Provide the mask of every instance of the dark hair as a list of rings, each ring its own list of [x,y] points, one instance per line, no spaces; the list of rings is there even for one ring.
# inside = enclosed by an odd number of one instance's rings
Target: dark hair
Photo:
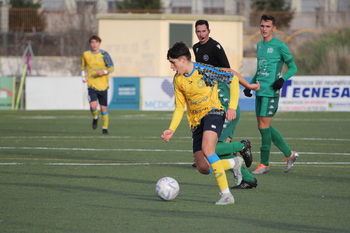
[[[167,54],[167,58],[169,61],[169,58],[176,59],[181,58],[179,57],[184,56],[188,59],[187,60],[191,61],[191,54],[188,47],[187,46],[184,42],[180,41],[181,42],[177,42],[168,50]]]
[[[209,28],[209,24],[207,20],[201,20],[203,19],[196,21],[195,25],[195,29],[198,25],[206,25],[208,30]]]
[[[261,17],[260,23],[262,20],[265,21],[271,20],[273,25],[276,26],[276,18],[274,16],[270,15],[263,14]]]
[[[101,43],[102,39],[101,41],[101,38],[95,35],[94,35],[89,39],[89,43],[91,43],[92,40],[95,40]]]

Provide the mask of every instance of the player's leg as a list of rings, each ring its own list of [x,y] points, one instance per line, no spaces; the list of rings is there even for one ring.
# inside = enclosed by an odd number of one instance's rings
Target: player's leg
[[[286,158],[290,156],[292,151],[288,145],[285,141],[283,137],[279,131],[271,125],[270,124],[270,129],[271,133],[272,141],[277,148],[279,148],[280,151],[283,152],[283,153]]]
[[[108,97],[107,94],[107,90],[103,91],[100,91],[99,94],[99,101],[101,110],[102,120],[102,133],[104,134],[108,134],[109,118],[109,114],[107,106]]]
[[[286,158],[286,165],[285,172],[287,172],[290,170],[294,163],[299,157],[299,153],[295,151],[292,151],[288,145],[285,141],[283,137],[277,129],[272,126],[270,126],[271,134],[273,143],[278,147],[280,151],[282,151],[284,155]]]
[[[235,152],[240,152],[240,153],[244,159],[245,163],[247,167],[250,167],[252,162],[252,155],[251,150],[250,141],[246,140],[242,140],[241,142],[218,142],[216,148],[216,153],[221,157],[219,158],[224,158],[221,156],[226,156]]]
[[[220,200],[215,203],[219,205],[234,204],[234,198],[229,189],[228,184],[226,178],[225,172],[219,158],[213,151],[215,150],[215,142],[210,141],[209,139],[213,140],[217,140],[218,136],[215,132],[209,133],[204,134],[203,129],[203,119],[201,123],[197,128],[192,135],[192,144],[195,161],[198,171],[204,174],[209,174],[214,173],[216,179],[222,196]],[[214,153],[208,158],[206,157],[202,149],[202,143],[206,143],[208,142],[214,146],[211,152],[210,148],[206,148],[206,153]]]
[[[240,117],[240,108],[238,105],[236,112],[236,117],[233,121],[229,122],[225,119],[225,122],[223,126],[223,130],[219,138],[219,141],[216,147],[216,152],[222,160],[222,156],[231,154],[235,152],[240,152],[240,153],[244,159],[247,167],[250,167],[252,162],[252,155],[251,150],[250,141],[246,140],[242,140],[241,142],[232,142],[232,138],[233,138],[236,126],[238,124]]]
[[[215,115],[209,115],[203,118],[203,127],[202,146],[201,148],[203,152],[205,157],[208,159],[210,165],[211,164],[212,165],[209,160],[209,157],[211,157],[215,160],[219,159],[219,163],[223,165],[221,169],[221,165],[219,165],[218,172],[224,171],[232,168],[235,170],[236,160],[238,164],[239,163],[239,159],[226,159],[220,160],[218,155],[215,152],[216,147],[218,139],[218,135],[219,137],[223,131],[222,129],[223,127],[223,122],[224,118],[223,116]],[[235,171],[235,174],[237,172],[241,176],[240,172],[240,168],[239,171]],[[212,167],[215,174],[215,170],[213,166]]]
[[[255,171],[251,172],[254,174],[262,174],[266,173],[270,170],[269,165],[269,160],[271,145],[272,140],[271,137],[271,132],[269,127],[266,126],[268,126],[268,125],[271,120],[271,118],[263,117],[258,117],[258,121],[259,129],[261,136],[260,158],[260,163]],[[266,127],[268,128],[259,128],[261,127]]]
[[[202,150],[210,165],[214,174],[221,193],[223,197],[215,204],[222,205],[234,203],[234,198],[230,192],[227,179],[225,170],[232,168],[235,174],[236,182],[241,182],[242,176],[240,172],[243,160],[239,158],[225,160],[221,160],[215,152],[216,143],[222,131],[223,123],[224,118],[220,116],[216,115],[209,115],[204,118],[203,127]]]
[[[251,173],[246,169],[242,166],[241,168],[241,172],[243,177],[242,182],[238,185],[231,187],[231,189],[249,189],[256,188],[258,184],[257,181],[257,179],[253,177]]]
[[[214,173],[216,181],[219,187],[220,191],[222,195],[221,199],[214,204],[220,205],[233,204],[234,202],[234,198],[231,193],[228,184],[225,171],[225,166],[219,158],[215,152],[215,148],[218,138],[221,133],[224,121],[224,117],[217,115],[207,115],[202,119],[201,124],[193,133],[192,136],[193,150],[195,159],[197,166],[197,170],[204,173],[206,168],[208,168],[208,164],[210,165],[209,172],[204,174]],[[204,162],[204,157],[207,161],[207,163]]]
[[[97,103],[98,98],[97,95],[97,91],[95,89],[89,88],[88,89],[88,98],[90,106],[90,110],[93,117],[92,126],[93,129],[96,129],[97,127],[99,115],[99,113],[97,109],[98,101]]]
[[[274,98],[264,97],[257,96],[255,105],[256,111],[256,115],[258,124],[258,128],[260,132],[261,136],[260,159],[260,163],[257,169],[251,173],[256,174],[262,174],[266,173],[270,170],[269,165],[269,159],[272,140],[270,128],[271,120],[277,110],[269,108],[276,105],[273,105],[275,101]]]

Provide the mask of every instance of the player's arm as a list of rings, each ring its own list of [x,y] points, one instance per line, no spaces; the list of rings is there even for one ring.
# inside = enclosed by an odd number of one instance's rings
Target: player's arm
[[[297,67],[294,61],[294,59],[290,59],[290,60],[286,62],[286,63],[288,67],[288,71],[284,74],[282,78],[286,81],[287,80],[292,77],[292,76],[296,74],[297,70]]]
[[[230,68],[230,65],[227,57],[223,48],[220,44],[218,44],[219,46],[220,47],[216,46],[215,45],[216,50],[216,54],[219,61],[221,67]]]
[[[114,64],[108,52],[107,52],[103,50],[101,50],[101,54],[102,52],[103,57],[102,57],[105,64],[105,66],[106,68],[102,70],[98,71],[97,72],[98,76],[108,75],[109,74],[113,72],[114,72]]]
[[[283,59],[288,67],[288,71],[282,77],[284,81],[288,80],[290,78],[294,75],[295,75],[297,71],[297,67],[294,61],[293,57],[290,52],[286,44],[283,44],[280,49],[281,49],[281,54],[283,58]]]
[[[230,84],[230,103],[227,110],[226,115],[227,120],[230,121],[234,120],[236,117],[236,110],[238,106],[239,98],[239,84],[238,77],[236,76],[234,76]]]
[[[185,104],[185,100],[183,94],[175,87],[175,107],[169,129],[165,130],[161,136],[162,139],[167,142],[169,141],[178,127],[182,119],[184,112]]]
[[[282,88],[284,82],[293,76],[297,71],[297,67],[292,56],[289,51],[287,46],[284,44],[285,45],[281,47],[281,54],[288,68],[287,72],[280,78],[276,80],[273,84],[273,89],[277,90],[281,88]]]
[[[255,82],[257,83],[249,83],[244,77],[234,70],[232,69],[225,69],[228,71],[232,73],[236,76],[238,77],[239,81],[240,84],[245,87],[252,90],[256,91],[260,89],[260,85],[258,81]]]
[[[107,68],[107,72],[109,72],[106,74],[110,74],[110,73],[114,72],[114,64],[108,52],[105,52],[104,57],[103,57]]]
[[[239,81],[238,76],[234,75],[232,78],[232,79],[229,86],[230,88],[230,102],[228,108],[226,112],[226,117],[228,121],[231,121],[235,119],[236,117],[236,110],[238,106],[239,98]],[[225,71],[232,73],[234,72],[232,69],[228,68],[221,68]],[[239,74],[236,72],[235,72],[235,73]]]

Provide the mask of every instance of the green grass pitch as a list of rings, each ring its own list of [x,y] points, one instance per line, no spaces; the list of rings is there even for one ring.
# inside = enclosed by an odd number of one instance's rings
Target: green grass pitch
[[[349,222],[350,216],[350,113],[328,112],[282,112],[277,114],[272,123],[281,132],[292,149],[300,152],[300,157],[289,173],[284,173],[284,156],[272,145],[271,171],[263,175],[255,175],[259,184],[256,189],[232,191],[236,201],[235,205],[219,206],[213,204],[221,197],[213,175],[202,175],[192,168],[191,135],[185,118],[169,143],[162,142],[160,135],[169,125],[172,113],[168,112],[117,111],[110,109],[110,135],[102,135],[101,121],[97,130],[92,130],[90,111],[0,111],[0,232],[196,232],[310,232],[333,233],[350,232]],[[255,161],[249,170],[255,170],[259,157],[260,138],[254,112],[242,112],[234,140],[250,139]],[[163,176],[174,177],[180,184],[180,193],[176,199],[165,203],[155,195],[155,183]],[[227,171],[230,187],[233,183],[232,174]]]

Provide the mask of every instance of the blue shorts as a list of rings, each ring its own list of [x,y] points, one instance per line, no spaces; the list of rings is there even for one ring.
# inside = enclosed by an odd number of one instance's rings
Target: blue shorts
[[[108,98],[108,90],[98,91],[92,88],[88,88],[88,96],[89,102],[98,101],[100,105],[105,106],[107,106]]]
[[[192,134],[192,143],[193,153],[198,152],[196,151],[202,150],[202,140],[204,131],[210,130],[215,132],[218,134],[218,138],[220,137],[225,119],[225,117],[220,115],[210,114],[202,118],[200,124]]]

